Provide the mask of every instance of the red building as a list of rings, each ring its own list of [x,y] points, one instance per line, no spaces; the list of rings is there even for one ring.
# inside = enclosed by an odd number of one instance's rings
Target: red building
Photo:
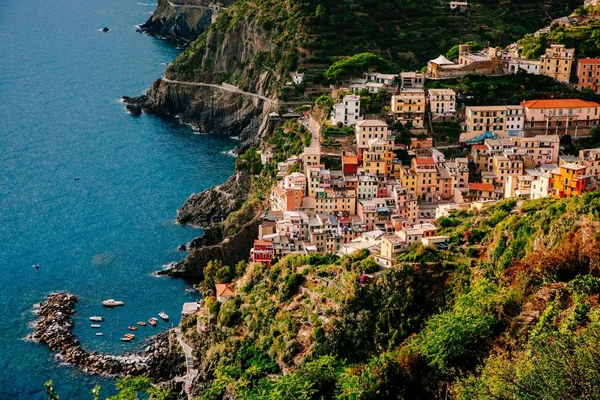
[[[274,252],[273,241],[258,239],[254,241],[254,246],[251,250],[250,261],[264,264],[269,267],[271,266],[271,261],[274,256]]]
[[[579,90],[589,89],[597,93],[600,92],[600,58],[579,58],[578,61],[577,74],[578,78],[578,82],[577,86]]]
[[[348,156],[344,155],[343,157],[342,155],[342,166],[343,174],[346,176],[353,176],[357,174],[358,164],[358,158],[355,156]]]

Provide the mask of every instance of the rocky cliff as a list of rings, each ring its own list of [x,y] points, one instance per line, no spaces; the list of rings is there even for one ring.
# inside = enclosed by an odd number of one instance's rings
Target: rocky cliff
[[[214,84],[205,86],[177,83],[161,79],[157,80],[143,97],[134,99],[133,103],[146,112],[167,115],[179,115],[184,123],[190,123],[203,132],[217,132],[230,135],[241,136],[242,140],[253,140],[260,132],[264,133],[267,126],[266,121],[271,108],[269,104],[257,98],[240,93],[244,91],[276,99],[277,94],[273,87],[275,74],[263,68],[261,54],[268,52],[275,47],[271,35],[262,28],[255,18],[249,16],[232,24],[230,15],[221,15],[219,22],[212,24],[204,34],[190,45],[167,69],[165,77],[173,81],[206,84]],[[159,16],[169,12],[170,4],[164,5],[161,1],[155,17],[164,29],[177,24],[178,19],[172,16],[165,21]],[[223,82],[234,85],[241,90],[225,90],[219,86]]]
[[[239,209],[249,196],[251,189],[251,177],[245,172],[238,172],[231,177],[228,181],[221,185],[213,187],[198,194],[191,195],[181,208],[177,211],[177,222],[192,225],[205,227],[212,223],[217,223],[222,221],[232,212]]]
[[[159,0],[157,7],[153,14],[141,27],[142,30],[148,33],[165,37],[172,39],[190,42],[194,40],[209,27],[217,13],[215,9],[206,2],[201,0],[177,0],[173,1],[165,0]],[[230,2],[224,1],[226,4]]]

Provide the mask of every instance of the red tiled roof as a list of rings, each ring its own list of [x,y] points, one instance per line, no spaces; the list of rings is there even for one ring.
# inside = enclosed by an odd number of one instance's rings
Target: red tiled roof
[[[473,149],[477,149],[486,150],[489,148],[486,145],[482,144],[476,144],[472,146]]]
[[[230,297],[235,295],[235,293],[232,287],[231,288],[231,283],[227,283],[225,284],[216,284],[215,286],[217,297],[222,297],[222,296],[226,297]]]
[[[600,104],[591,101],[587,101],[579,99],[542,99],[538,100],[534,100],[524,101],[522,104],[524,108],[535,109],[558,108],[575,108],[596,107],[600,107]]]
[[[600,58],[579,58],[578,61],[579,64],[600,64]]]
[[[419,165],[435,164],[435,162],[433,158],[429,157],[417,157],[415,160],[416,164]]]
[[[257,246],[272,246],[273,244],[273,242],[271,241],[259,239],[257,239],[254,241],[254,245]]]
[[[493,184],[479,183],[469,183],[468,187],[470,191],[471,190],[490,191],[490,192],[494,191],[494,186]]]

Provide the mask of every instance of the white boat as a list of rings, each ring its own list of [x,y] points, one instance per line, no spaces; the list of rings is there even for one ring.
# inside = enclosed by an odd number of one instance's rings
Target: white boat
[[[166,321],[170,320],[169,319],[169,317],[164,311],[163,309],[158,315],[159,315],[159,317]]]
[[[125,303],[122,301],[120,301],[112,299],[109,299],[102,301],[103,306],[108,307],[112,307],[123,306]]]
[[[88,318],[90,319],[89,320],[93,322],[103,322],[103,317],[99,316],[92,316]]]
[[[97,334],[96,332],[96,336],[103,336],[103,333],[102,332],[98,332]]]
[[[99,324],[91,324],[91,328],[101,328],[101,325]]]

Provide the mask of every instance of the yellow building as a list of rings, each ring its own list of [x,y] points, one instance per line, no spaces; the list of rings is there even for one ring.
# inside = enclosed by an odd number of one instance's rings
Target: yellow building
[[[352,190],[338,190],[329,188],[327,189],[320,189],[315,192],[315,210],[317,213],[332,214],[339,212],[347,212],[351,215],[356,215],[356,192]]]
[[[424,124],[426,101],[425,91],[422,89],[406,89],[400,91],[400,94],[392,96],[391,108],[395,119],[403,123],[407,123],[410,122],[415,128],[422,128]]]
[[[545,54],[540,57],[540,74],[550,77],[560,82],[569,83],[570,81],[571,72],[574,59],[574,54],[575,52],[573,48],[567,48],[563,45],[551,45],[550,48],[547,48]]]
[[[507,156],[505,155],[495,155],[492,160],[493,170],[494,174],[496,177],[497,182],[501,183],[503,188],[509,176],[517,177],[523,175],[523,161],[520,156],[512,155]]]
[[[363,167],[367,173],[376,175],[379,177],[385,177],[389,179],[391,175],[392,165],[392,161],[395,155],[389,150],[389,146],[387,141],[380,139],[371,139],[369,142],[369,146],[367,150],[365,150],[363,157]]]

